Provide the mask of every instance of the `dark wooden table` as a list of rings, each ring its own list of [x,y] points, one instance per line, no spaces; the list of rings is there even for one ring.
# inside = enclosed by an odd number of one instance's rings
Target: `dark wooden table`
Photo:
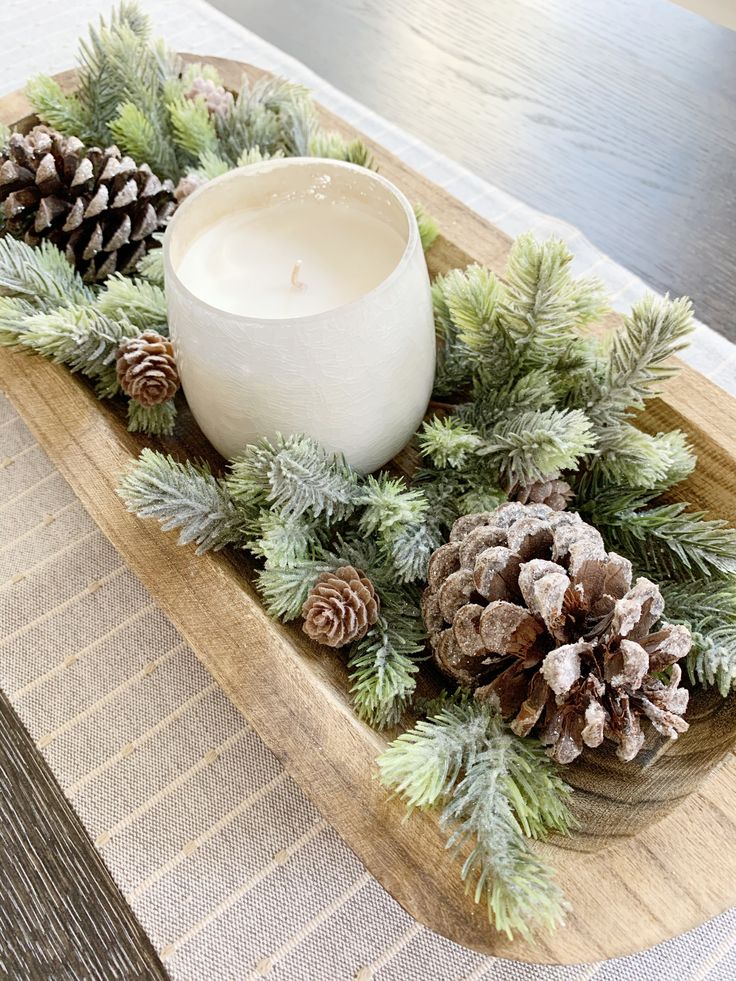
[[[658,290],[691,295],[699,318],[736,341],[736,34],[665,0],[311,0],[213,0],[214,4],[263,37],[294,56],[335,85],[484,178],[531,205],[576,225],[598,246]]]

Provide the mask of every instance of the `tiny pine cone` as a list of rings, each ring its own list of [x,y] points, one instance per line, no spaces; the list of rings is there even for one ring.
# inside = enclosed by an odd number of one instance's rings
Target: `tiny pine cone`
[[[226,116],[232,109],[234,104],[234,96],[222,86],[218,85],[212,80],[199,77],[193,80],[190,90],[185,94],[187,98],[193,101],[202,97],[210,115]]]
[[[525,486],[518,486],[512,494],[513,499],[522,504],[543,504],[557,511],[565,510],[573,496],[573,491],[569,484],[561,479],[552,478],[545,480],[541,480]]]
[[[117,351],[116,372],[119,384],[124,392],[145,407],[150,408],[168,401],[174,397],[179,386],[179,379],[171,342],[156,332],[149,329],[137,337],[126,339]]]
[[[332,571],[323,573],[313,587],[302,608],[303,632],[313,640],[324,645],[337,648],[363,638],[378,618],[379,600],[373,585],[363,572],[351,566],[344,566]]]

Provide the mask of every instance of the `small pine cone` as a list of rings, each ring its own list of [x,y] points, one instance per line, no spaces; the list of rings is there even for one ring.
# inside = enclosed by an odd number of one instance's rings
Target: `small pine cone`
[[[512,493],[512,498],[519,503],[543,504],[557,511],[564,511],[573,496],[572,488],[565,480],[552,478],[544,481],[538,481],[525,486],[518,486]]]
[[[174,191],[174,197],[177,204],[180,204],[186,198],[206,182],[204,178],[195,174],[188,174],[180,179]]]
[[[302,608],[303,630],[312,640],[330,647],[340,647],[353,641],[362,639],[378,618],[379,600],[373,585],[363,572],[351,566],[344,566],[332,572],[323,573],[311,591]]]
[[[126,394],[147,408],[161,404],[173,398],[179,386],[179,380],[171,342],[154,331],[149,330],[139,336],[125,340],[118,350],[116,365],[117,378],[121,387]]]
[[[624,762],[633,759],[644,745],[643,723],[648,720],[661,735],[674,739],[689,727],[683,718],[688,702],[688,690],[678,687],[683,673],[677,662],[687,654],[692,640],[686,627],[663,623],[655,630],[665,608],[657,585],[640,577],[632,587],[632,563],[615,553],[606,551],[600,533],[574,513],[554,510],[545,505],[510,502],[490,512],[464,516],[454,523],[449,541],[431,556],[422,607],[435,660],[443,672],[481,699],[494,699],[518,736],[536,732],[552,758],[561,763],[571,763],[586,747],[599,747],[605,738],[617,743],[617,754]]]
[[[210,114],[214,115],[225,116],[230,113],[234,105],[234,96],[222,86],[217,84],[212,80],[199,77],[193,80],[190,90],[185,94],[186,98],[194,101],[198,98],[202,98]]]
[[[87,147],[76,137],[66,137],[44,126],[36,126],[27,135],[12,133],[6,151],[0,151],[0,202],[7,232],[33,246],[46,239],[62,250],[87,282],[102,281],[114,272],[131,273],[148,249],[158,245],[153,235],[164,228],[175,207],[172,182],[159,180],[145,163],[140,166],[113,146],[107,148]]]

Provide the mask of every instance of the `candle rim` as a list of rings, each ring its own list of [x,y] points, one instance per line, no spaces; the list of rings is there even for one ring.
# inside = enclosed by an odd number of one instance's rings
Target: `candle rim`
[[[323,157],[300,156],[296,157],[280,157],[234,168],[206,183],[187,196],[175,211],[166,228],[162,245],[165,280],[170,274],[189,299],[203,307],[220,315],[253,324],[267,322],[271,325],[303,324],[321,320],[328,313],[347,311],[386,289],[408,264],[421,242],[415,213],[404,193],[395,185],[382,175],[365,167],[346,161]],[[407,218],[408,232],[406,244],[398,261],[389,274],[371,289],[350,301],[316,313],[287,317],[262,317],[236,313],[211,304],[191,291],[175,270],[171,258],[171,231],[180,216],[214,186],[239,178],[246,172],[250,174],[296,165],[320,164],[341,170],[353,171],[384,186],[399,203]]]

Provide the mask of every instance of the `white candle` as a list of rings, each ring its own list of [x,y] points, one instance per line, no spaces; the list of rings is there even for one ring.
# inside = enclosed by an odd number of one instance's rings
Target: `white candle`
[[[324,203],[309,194],[264,209],[237,212],[212,223],[192,242],[177,272],[195,296],[225,311],[265,319],[281,319],[321,313],[352,302],[383,282],[398,264],[407,242],[397,230],[343,201],[332,204],[326,220]]]
[[[368,472],[384,464],[406,444],[425,412],[434,376],[435,345],[429,280],[412,209],[402,194],[381,176],[347,163],[310,158],[280,159],[229,172],[191,195],[176,212],[165,238],[166,289],[170,324],[184,393],[203,432],[224,456],[233,456],[260,436],[306,432],[330,449],[343,452],[355,467]]]

